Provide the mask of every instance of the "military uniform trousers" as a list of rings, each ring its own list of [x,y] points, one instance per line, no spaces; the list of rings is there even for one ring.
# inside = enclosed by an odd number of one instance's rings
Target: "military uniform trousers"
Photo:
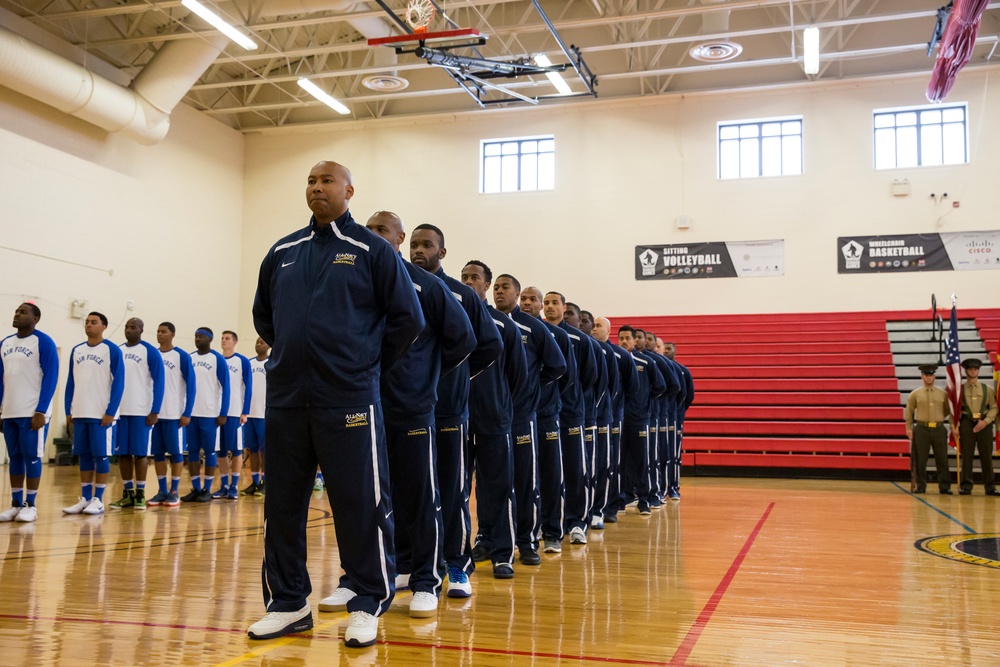
[[[993,424],[989,425],[977,433],[973,432],[973,428],[978,420],[963,415],[960,424],[961,474],[961,491],[971,491],[973,487],[973,461],[977,451],[982,473],[984,491],[989,492],[996,489],[992,458],[994,446]]]
[[[926,489],[926,468],[929,452],[933,449],[938,478],[939,490],[943,491],[950,488],[950,474],[947,449],[948,436],[947,431],[943,424],[932,427],[915,422],[913,429],[913,443],[916,459],[916,471],[917,491],[922,492]]]

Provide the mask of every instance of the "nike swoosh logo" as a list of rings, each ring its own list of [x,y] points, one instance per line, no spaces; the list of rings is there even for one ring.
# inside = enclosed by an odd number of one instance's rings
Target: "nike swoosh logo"
[[[393,512],[393,511],[388,512],[390,513],[385,514],[385,519],[388,519]]]
[[[293,262],[282,263],[281,267],[283,268],[291,265],[295,263],[295,261],[291,261]]]

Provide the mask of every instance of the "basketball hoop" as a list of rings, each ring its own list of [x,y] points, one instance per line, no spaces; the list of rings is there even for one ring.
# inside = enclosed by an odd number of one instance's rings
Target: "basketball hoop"
[[[427,32],[427,26],[433,18],[435,11],[434,3],[430,0],[408,0],[405,19],[408,25],[418,34]]]

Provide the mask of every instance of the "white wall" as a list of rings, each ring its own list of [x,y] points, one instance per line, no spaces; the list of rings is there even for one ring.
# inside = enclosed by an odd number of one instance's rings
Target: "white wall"
[[[111,320],[105,337],[122,343],[124,320],[134,315],[146,321],[145,339],[155,345],[155,328],[163,320],[173,321],[178,328],[177,345],[192,350],[194,329],[203,324],[219,330],[238,326],[238,315],[244,143],[240,134],[183,105],[174,112],[170,133],[162,143],[149,147],[109,134],[0,87],[0,245],[16,250],[0,249],[0,318],[10,318],[19,302],[34,300],[43,312],[38,328],[52,336],[60,348],[60,381],[50,438],[64,432],[63,391],[70,347],[84,340],[83,321],[68,317],[71,299],[87,300],[90,309],[102,312]],[[69,262],[113,270],[113,274],[73,265]],[[0,333],[14,332],[0,319]],[[135,311],[125,309],[128,300],[135,301]]]
[[[923,104],[926,77],[832,84],[816,83],[793,89],[604,102],[599,100],[554,108],[479,111],[468,115],[342,124],[320,129],[247,136],[242,327],[247,330],[257,265],[271,242],[308,221],[303,189],[310,166],[322,159],[335,159],[352,169],[357,193],[351,209],[361,224],[377,208],[397,211],[410,228],[427,221],[444,229],[449,255],[443,266],[456,276],[467,259],[479,258],[495,271],[515,274],[523,283],[558,290],[594,312],[615,315],[871,310],[928,307],[932,291],[944,302],[954,290],[965,307],[995,307],[996,299],[985,287],[1000,276],[989,272],[944,272],[901,275],[839,276],[836,271],[837,236],[999,229],[1000,194],[994,165],[1000,134],[994,119],[1000,106],[1000,91],[989,85],[989,70],[964,71],[948,100],[969,102],[971,163],[964,166],[874,172],[872,165],[872,109]],[[775,278],[635,282],[633,264],[636,244],[785,239],[786,276]],[[718,121],[802,114],[805,121],[805,176],[720,182],[716,177],[716,125]],[[480,139],[551,134],[556,138],[556,187],[555,191],[496,195],[478,195]],[[912,196],[901,199],[890,196],[891,181],[904,178],[912,182]],[[683,212],[694,218],[692,230],[676,231],[673,220]],[[949,192],[950,203],[934,206],[929,193]]]

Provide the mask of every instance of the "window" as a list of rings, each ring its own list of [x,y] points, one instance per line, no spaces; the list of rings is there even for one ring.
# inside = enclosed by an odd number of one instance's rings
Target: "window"
[[[546,190],[554,190],[554,138],[550,136],[532,138],[484,140],[481,144],[481,193],[489,193]]]
[[[967,108],[965,104],[945,106],[939,105],[890,110],[875,110],[874,115],[874,152],[876,169],[884,169],[961,164],[968,162],[967,129]]]
[[[720,123],[718,127],[719,179],[736,179],[766,176],[779,176],[798,175],[802,173],[802,117]]]

